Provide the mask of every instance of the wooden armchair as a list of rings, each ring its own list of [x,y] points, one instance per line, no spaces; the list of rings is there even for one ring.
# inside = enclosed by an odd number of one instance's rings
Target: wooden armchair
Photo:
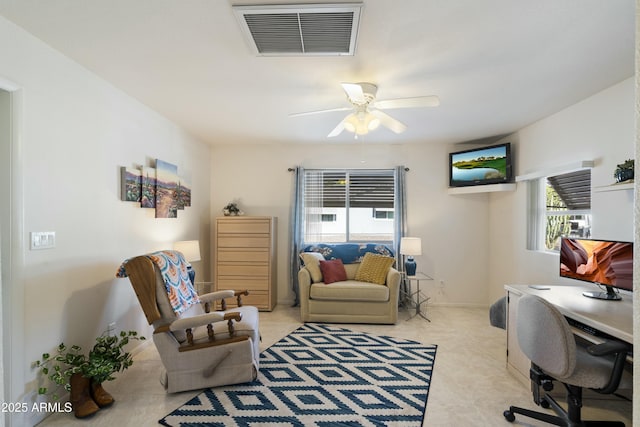
[[[168,392],[173,392],[247,382],[255,379],[259,368],[259,336],[258,325],[259,319],[256,307],[242,306],[241,295],[248,295],[248,291],[219,291],[197,296],[189,280],[190,290],[200,302],[195,303],[179,314],[174,313],[161,270],[151,257],[145,255],[129,259],[123,266],[124,270],[129,278],[148,322],[154,327],[153,340],[157,348],[166,371],[162,382]],[[224,302],[225,298],[236,298],[238,307],[228,310]],[[180,253],[174,268],[181,274],[184,261]],[[222,311],[211,311],[217,301],[222,301]],[[176,253],[170,251],[163,251],[173,257]]]

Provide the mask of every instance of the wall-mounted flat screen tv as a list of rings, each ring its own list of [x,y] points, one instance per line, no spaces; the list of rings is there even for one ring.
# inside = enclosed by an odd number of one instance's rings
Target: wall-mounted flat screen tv
[[[451,187],[458,187],[491,184],[506,183],[512,182],[513,178],[511,151],[511,143],[505,143],[503,144],[451,153],[449,154],[450,184]]]

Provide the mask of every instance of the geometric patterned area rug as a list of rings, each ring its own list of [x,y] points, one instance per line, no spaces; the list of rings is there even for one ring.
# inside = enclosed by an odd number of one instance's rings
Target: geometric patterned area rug
[[[423,344],[413,341],[356,332],[330,325],[307,323],[261,353],[259,375],[253,382],[205,390],[159,421],[162,425],[174,427],[183,426],[315,426],[319,427],[344,426],[422,426],[437,346]]]

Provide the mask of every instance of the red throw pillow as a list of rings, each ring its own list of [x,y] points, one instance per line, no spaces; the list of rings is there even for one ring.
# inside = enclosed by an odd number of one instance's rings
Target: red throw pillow
[[[347,280],[346,270],[341,259],[333,259],[335,260],[323,261],[321,260],[319,263],[323,278],[325,284],[329,284],[334,282],[343,281]]]

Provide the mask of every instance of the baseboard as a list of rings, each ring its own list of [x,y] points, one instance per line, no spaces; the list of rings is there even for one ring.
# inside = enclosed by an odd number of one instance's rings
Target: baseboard
[[[143,351],[149,346],[153,344],[152,339],[145,339],[144,341],[140,341],[140,344],[134,348],[130,351],[131,356],[134,358]]]
[[[444,307],[461,308],[484,309],[489,309],[490,305],[485,304],[467,303],[450,303],[434,302],[427,305],[429,307]]]

